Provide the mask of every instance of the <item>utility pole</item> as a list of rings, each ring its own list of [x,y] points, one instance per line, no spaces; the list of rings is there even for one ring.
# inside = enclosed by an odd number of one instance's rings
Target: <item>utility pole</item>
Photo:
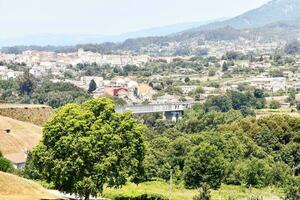
[[[170,172],[170,177],[169,190],[169,200],[172,200],[172,168]]]

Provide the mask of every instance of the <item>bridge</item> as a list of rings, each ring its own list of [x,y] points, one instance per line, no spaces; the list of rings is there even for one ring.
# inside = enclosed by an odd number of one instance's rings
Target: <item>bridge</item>
[[[116,112],[120,112],[129,111],[136,115],[152,113],[163,113],[165,118],[167,119],[171,119],[173,121],[177,121],[177,120],[182,118],[182,113],[183,115],[184,110],[192,108],[194,102],[186,102],[182,103],[178,103],[162,104],[157,104],[137,105],[131,105],[119,106],[116,108]]]

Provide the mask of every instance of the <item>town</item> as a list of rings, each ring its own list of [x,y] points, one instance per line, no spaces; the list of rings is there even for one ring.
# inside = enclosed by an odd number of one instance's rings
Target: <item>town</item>
[[[21,54],[0,54],[0,79],[4,81],[15,80],[27,71],[35,78],[41,80],[48,80],[54,83],[62,82],[71,84],[90,92],[93,97],[110,96],[124,100],[124,104],[134,105],[145,104],[157,104],[199,101],[204,103],[208,96],[225,94],[229,90],[239,90],[244,87],[260,88],[266,92],[268,103],[275,101],[280,102],[280,107],[289,108],[297,105],[294,103],[300,100],[300,66],[300,58],[296,56],[276,53],[271,47],[261,54],[255,54],[251,51],[247,52],[239,51],[239,48],[229,51],[218,57],[212,56],[197,57],[187,56],[160,57],[145,55],[135,55],[127,53],[106,55],[87,51],[79,48],[77,52],[69,53],[60,53],[41,51],[26,51]],[[90,88],[93,81],[94,88]]]

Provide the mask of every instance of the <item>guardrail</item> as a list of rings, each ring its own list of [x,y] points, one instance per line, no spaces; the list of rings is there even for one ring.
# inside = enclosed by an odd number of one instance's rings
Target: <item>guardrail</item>
[[[130,111],[134,114],[144,114],[149,113],[164,112],[168,112],[183,111],[192,107],[193,103],[177,103],[175,104],[156,104],[138,105],[133,105],[119,106],[116,108],[116,112],[119,112]]]

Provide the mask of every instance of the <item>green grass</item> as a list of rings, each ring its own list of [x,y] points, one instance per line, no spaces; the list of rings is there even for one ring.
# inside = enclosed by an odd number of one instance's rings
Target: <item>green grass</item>
[[[280,200],[281,192],[279,189],[270,187],[262,189],[252,189],[251,191],[247,188],[242,186],[238,186],[222,185],[221,189],[217,191],[212,191],[212,200],[226,200],[230,197],[237,200],[246,200],[251,195],[258,197],[263,197],[264,200]],[[106,188],[104,192],[104,197],[111,199],[119,196],[130,197],[135,197],[140,196],[144,194],[153,195],[158,195],[162,196],[167,199],[169,199],[169,185],[164,182],[155,181],[157,182],[149,182],[143,183],[138,186],[131,183],[127,185],[120,189],[116,189]],[[172,200],[190,200],[198,193],[197,190],[187,190],[180,186],[173,186],[172,193]]]

